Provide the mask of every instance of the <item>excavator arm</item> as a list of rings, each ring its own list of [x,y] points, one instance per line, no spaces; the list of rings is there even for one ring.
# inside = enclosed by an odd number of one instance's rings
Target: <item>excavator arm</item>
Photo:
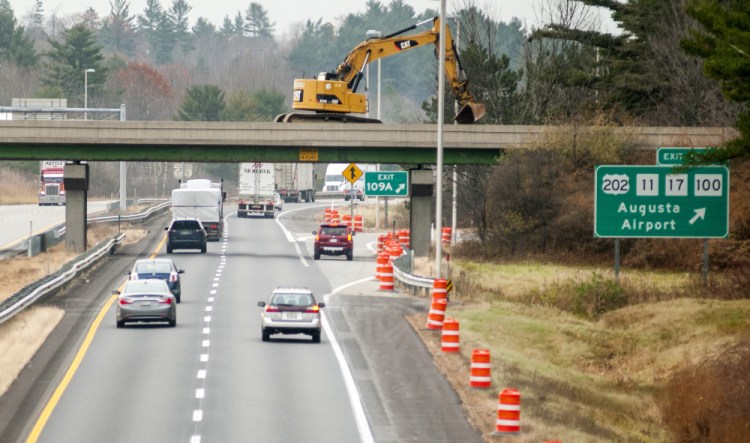
[[[367,119],[344,116],[350,113],[365,113],[367,108],[366,96],[357,92],[366,65],[376,60],[398,54],[416,48],[432,44],[439,50],[440,34],[440,19],[436,17],[415,24],[399,31],[383,36],[372,37],[353,48],[335,72],[321,73],[317,79],[295,80],[293,109],[298,110],[308,110],[323,114],[323,119],[362,121]],[[465,77],[449,30],[446,25],[446,75],[461,108],[455,119],[459,123],[474,123],[483,117],[485,112],[484,105],[477,102],[473,95],[468,91],[468,82]],[[401,35],[429,23],[433,25],[431,30],[411,35]],[[290,121],[287,114],[282,114],[275,121]],[[321,119],[309,116],[305,120]]]

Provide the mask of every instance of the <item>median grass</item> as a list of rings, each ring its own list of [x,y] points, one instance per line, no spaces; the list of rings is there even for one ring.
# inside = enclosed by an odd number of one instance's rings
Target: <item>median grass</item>
[[[446,313],[460,322],[462,349],[460,355],[444,355],[439,349],[440,335],[423,330],[424,317],[410,319],[459,393],[472,421],[488,441],[540,441],[556,439],[579,442],[730,441],[708,437],[700,439],[702,431],[724,436],[741,428],[750,436],[750,408],[741,409],[748,403],[748,368],[738,370],[750,362],[750,328],[750,301],[735,282],[738,276],[716,275],[710,288],[704,288],[694,274],[628,270],[616,284],[609,269],[529,262],[506,264],[453,261],[450,271],[456,287]],[[522,434],[515,437],[493,437],[498,392],[508,387],[520,390],[522,398]],[[493,363],[493,387],[487,391],[467,388],[471,349],[490,349]],[[420,263],[422,275],[430,275],[430,262]],[[732,415],[715,414],[719,406],[732,411]],[[728,375],[728,367],[737,369],[740,380]],[[680,410],[679,403],[691,404],[690,411]],[[705,392],[706,380],[710,378],[710,393]],[[726,349],[738,350],[728,359]]]

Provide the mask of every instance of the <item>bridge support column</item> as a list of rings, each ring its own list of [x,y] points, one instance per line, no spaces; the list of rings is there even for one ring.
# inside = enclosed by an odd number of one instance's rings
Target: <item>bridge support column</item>
[[[433,190],[433,170],[412,169],[410,172],[410,241],[415,256],[422,257],[428,257],[430,254],[431,242],[431,229]]]
[[[66,250],[73,252],[80,253],[85,252],[87,248],[87,228],[86,224],[87,214],[88,164],[66,164],[64,171],[64,185],[66,192],[66,200],[65,221],[66,225],[65,238]]]

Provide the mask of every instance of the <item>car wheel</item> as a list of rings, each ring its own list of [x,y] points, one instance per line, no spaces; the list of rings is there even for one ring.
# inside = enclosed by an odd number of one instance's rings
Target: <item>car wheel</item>
[[[116,327],[119,328],[123,328],[125,323],[123,320],[117,320],[116,323]]]
[[[263,342],[267,342],[270,341],[270,333],[264,330],[262,330],[262,340]]]
[[[175,327],[176,325],[176,319],[172,320],[169,320],[168,324],[170,328],[171,327]]]
[[[168,246],[167,247],[167,253],[170,254],[172,253],[173,249],[172,247]]]
[[[320,259],[320,255],[321,255],[319,251],[315,251],[314,254],[314,260],[318,260]]]
[[[311,334],[313,343],[320,343],[321,341],[321,335],[320,331],[316,331]]]
[[[353,253],[352,251],[348,251],[346,254],[346,257],[348,261],[352,261],[353,259]]]
[[[176,295],[175,298],[176,299],[176,303],[178,303],[178,305],[181,301],[181,295]]]
[[[202,245],[201,249],[201,253],[206,253],[207,249],[207,247],[204,243],[204,245]]]

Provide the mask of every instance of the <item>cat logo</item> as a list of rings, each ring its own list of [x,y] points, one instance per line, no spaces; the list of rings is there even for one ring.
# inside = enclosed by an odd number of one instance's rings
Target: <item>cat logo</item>
[[[407,50],[419,45],[419,44],[420,43],[415,40],[398,40],[394,42],[398,50]]]

